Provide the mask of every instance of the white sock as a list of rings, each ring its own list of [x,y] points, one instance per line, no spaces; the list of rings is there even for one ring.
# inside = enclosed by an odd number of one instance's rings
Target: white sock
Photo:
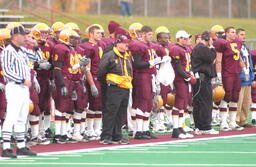
[[[50,128],[51,120],[51,116],[49,115],[44,115],[44,121],[43,119],[44,125],[44,130],[48,130],[46,129]]]
[[[55,127],[55,135],[60,135],[61,133],[61,124],[62,120],[56,120],[54,121]],[[55,110],[55,115],[61,117],[62,117],[63,113],[59,112],[61,111]]]
[[[179,116],[178,115],[174,115],[172,116],[173,124],[173,129],[177,129],[179,126]]]
[[[143,120],[143,131],[149,131],[149,122],[151,121],[147,120]]]
[[[102,124],[102,118],[94,118],[94,130],[97,136],[100,136],[101,132]]]
[[[136,131],[140,131],[139,132],[143,131],[143,119],[140,119],[136,118]]]
[[[227,122],[228,112],[220,112],[220,116],[221,124],[223,125],[227,125]]]
[[[193,124],[194,124],[194,120],[192,112],[190,115],[190,125]]]
[[[80,135],[80,131],[81,123],[80,124],[82,113],[74,112],[73,119],[73,120],[76,120],[80,121],[75,123],[75,121],[74,122],[74,133],[79,133]]]
[[[166,114],[170,124],[174,124],[173,123],[172,110],[166,110]]]
[[[44,125],[44,119],[43,121],[44,117],[44,114],[43,113],[39,115],[39,130],[40,134],[45,134]]]
[[[87,118],[86,121],[87,131],[89,136],[92,134],[94,134],[94,128],[93,127],[94,123],[94,119],[92,118]]]
[[[256,119],[256,111],[252,111],[254,112],[251,112],[251,115],[252,119]]]
[[[237,112],[232,112],[228,111],[230,112],[227,114],[229,114],[229,118],[230,122],[228,123],[232,124],[236,124],[236,118]]]
[[[39,124],[37,123],[38,124],[31,125],[31,132],[32,138],[38,137],[39,133]],[[29,115],[29,121],[34,122],[39,122],[39,116]]]

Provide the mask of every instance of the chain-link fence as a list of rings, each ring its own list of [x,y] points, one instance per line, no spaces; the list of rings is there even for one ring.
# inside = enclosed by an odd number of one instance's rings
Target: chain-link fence
[[[181,17],[185,16],[194,17],[192,16],[201,17],[227,17],[231,18],[235,17],[252,18],[256,18],[256,0],[133,0],[132,7],[133,11],[133,15],[142,16],[151,16],[170,17],[174,17],[176,16]],[[54,8],[66,12],[73,12],[95,14],[120,14],[120,9],[119,0],[33,0],[47,6],[49,8]],[[21,8],[29,4],[28,0],[15,0]],[[10,0],[1,0],[0,4],[2,8],[8,7]],[[35,10],[37,9],[35,5]]]
[[[256,0],[133,0],[132,6],[134,15],[143,16],[172,16],[170,17],[177,16],[188,16],[193,17],[191,16],[202,17],[230,17],[228,18],[237,17],[243,17],[247,18],[256,17]],[[91,6],[88,12],[94,14],[119,14],[120,12],[118,0],[91,0]]]

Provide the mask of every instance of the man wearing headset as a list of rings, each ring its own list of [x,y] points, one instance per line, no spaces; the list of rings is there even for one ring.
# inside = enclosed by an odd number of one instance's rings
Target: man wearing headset
[[[219,132],[214,130],[211,126],[212,114],[212,93],[211,78],[215,77],[216,73],[215,72],[213,63],[216,57],[216,52],[213,46],[213,41],[211,35],[210,37],[210,32],[204,31],[201,36],[201,41],[193,49],[191,58],[192,70],[197,80],[196,84],[193,85],[193,115],[195,123],[196,130],[196,134],[218,134]]]

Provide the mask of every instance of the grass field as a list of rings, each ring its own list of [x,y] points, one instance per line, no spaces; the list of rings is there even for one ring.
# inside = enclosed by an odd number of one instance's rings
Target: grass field
[[[168,27],[171,32],[172,38],[177,31],[178,30],[183,29],[187,31],[192,34],[196,34],[200,33],[205,30],[209,30],[213,25],[218,24],[222,25],[225,27],[229,26],[233,26],[237,28],[242,28],[246,29],[248,39],[249,38],[256,38],[255,28],[256,26],[256,19],[241,19],[215,18],[211,18],[195,17],[191,18],[187,17],[140,17],[136,16],[132,17],[123,17],[116,15],[100,15],[78,14],[73,14],[71,15],[81,20],[88,25],[78,24],[84,32],[86,27],[90,24],[97,23],[101,24],[106,30],[107,25],[110,20],[114,20],[120,23],[123,27],[128,28],[131,23],[138,22],[142,23],[144,25],[150,25],[154,29],[159,26],[164,25]],[[22,13],[16,13],[26,15],[25,21],[40,21],[47,22],[44,20],[40,19],[33,16]],[[65,23],[73,20],[60,15],[54,15],[55,21],[61,21]],[[50,18],[50,13],[41,13],[42,16]],[[51,24],[48,22],[49,26]]]
[[[157,167],[177,166],[182,167],[207,166],[216,167],[214,166],[223,167],[235,166],[238,167],[256,167],[256,161],[255,157],[256,153],[255,149],[256,147],[256,134],[231,136],[212,138],[196,139],[175,141],[154,143],[147,143],[139,145],[118,146],[101,148],[96,150],[92,150],[88,149],[87,151],[72,152],[59,154],[42,154],[36,157],[22,157],[14,160],[6,159],[0,159],[0,167],[13,166],[21,166],[32,167],[34,166],[41,167],[48,166],[46,167],[69,166],[107,166],[116,167],[114,166],[123,167],[144,167],[148,166]]]

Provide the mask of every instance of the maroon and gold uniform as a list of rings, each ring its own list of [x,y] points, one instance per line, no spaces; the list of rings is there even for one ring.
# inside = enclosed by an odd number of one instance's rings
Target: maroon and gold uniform
[[[177,69],[176,67],[175,60],[179,60],[183,71],[189,76],[191,75],[190,70],[190,55],[187,49],[184,47],[180,45],[177,44],[171,47],[170,48],[170,55],[174,60],[172,63],[174,68],[175,74],[174,85],[176,92],[174,107],[175,107],[180,110],[186,110],[188,105],[188,101],[189,91],[188,82],[186,82],[184,76],[181,76]]]
[[[91,59],[91,67],[90,71],[92,75],[96,88],[97,86],[98,91],[98,95],[97,97],[93,97],[89,87],[89,84],[87,84],[88,95],[89,105],[89,109],[92,111],[101,111],[102,107],[101,96],[101,88],[100,83],[97,79],[97,73],[100,60],[102,56],[103,52],[102,48],[98,45],[90,42],[86,42],[79,45],[83,50],[84,48],[84,53],[87,57]]]
[[[155,67],[150,68],[149,67],[145,68],[141,68],[143,69],[135,68],[134,69],[134,73],[133,86],[134,84],[133,92],[134,90],[133,97],[133,107],[131,108],[137,108],[141,110],[143,112],[151,112],[153,106],[152,101],[153,97],[152,82],[152,75],[156,75],[156,71]],[[141,57],[141,61],[146,62],[150,61],[148,60],[153,60],[156,56],[156,52],[150,45],[143,42],[137,41],[134,42],[129,44],[129,49],[130,51],[133,56],[138,55],[142,56]]]
[[[241,81],[239,77],[240,71],[241,73],[240,60],[240,52],[242,45],[242,41],[241,41],[237,39],[233,41],[228,41],[224,39],[218,39],[214,41],[214,45],[217,52],[223,53],[222,60],[222,78],[223,84],[225,91],[225,96],[224,100],[228,102],[232,101],[233,102],[238,102],[240,89],[241,89]]]
[[[38,81],[40,85],[41,90],[39,96],[39,106],[41,111],[44,112],[45,115],[50,115],[50,105],[51,93],[49,81],[52,74],[51,70],[37,70],[37,75]],[[39,47],[41,50],[41,54],[44,60],[51,61],[52,58],[54,45],[49,41],[48,41],[44,43],[39,43]]]
[[[57,62],[58,63],[61,63],[61,72],[63,79],[64,83],[63,83],[58,79],[56,79],[56,85],[57,87],[56,92],[56,96],[53,98],[56,98],[55,106],[57,110],[63,113],[68,113],[72,112],[73,105],[72,104],[71,98],[72,94],[72,76],[73,78],[72,71],[73,71],[70,63],[72,59],[71,60],[71,55],[74,54],[74,50],[71,49],[71,48],[64,44],[57,44],[54,49],[53,63],[56,69],[60,67],[56,67]],[[61,87],[64,87],[62,86],[66,86],[68,92],[67,96],[62,96],[61,93]]]

